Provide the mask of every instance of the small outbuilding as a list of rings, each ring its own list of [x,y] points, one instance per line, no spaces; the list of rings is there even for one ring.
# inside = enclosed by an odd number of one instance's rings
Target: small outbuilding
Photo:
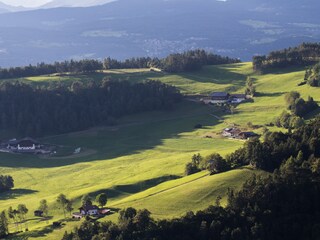
[[[39,210],[35,210],[37,211],[34,211],[34,216],[39,217],[43,217],[43,211]]]
[[[52,223],[52,226],[55,228],[61,227],[62,223],[63,222],[57,221],[56,221]]]
[[[239,139],[244,139],[244,140],[256,137],[259,137],[259,135],[253,132],[241,132],[239,135]]]
[[[72,218],[75,219],[81,219],[83,216],[80,212],[76,212],[72,214]]]

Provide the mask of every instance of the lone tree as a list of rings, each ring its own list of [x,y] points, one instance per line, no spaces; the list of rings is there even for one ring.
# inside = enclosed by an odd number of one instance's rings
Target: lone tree
[[[19,216],[21,220],[25,220],[25,217],[28,212],[28,209],[25,204],[19,204],[17,209],[19,213]]]
[[[5,238],[8,234],[9,232],[8,225],[8,221],[7,217],[5,213],[5,211],[2,211],[0,215],[0,236],[1,238]]]
[[[254,79],[250,77],[248,77],[246,81],[246,87],[245,94],[253,96],[257,95],[256,94],[256,87],[254,85]]]
[[[86,206],[87,204],[87,206],[90,205],[88,206],[92,205],[92,201],[91,197],[87,194],[85,195],[81,198],[82,206]]]
[[[25,221],[25,225],[26,229],[28,228],[28,225],[26,221],[25,220],[26,219],[26,215],[28,212],[29,211],[25,204],[19,204],[17,208],[18,215],[21,223],[23,219],[23,221]]]
[[[100,193],[102,194],[97,195],[96,200],[97,203],[98,201],[98,205],[101,207],[104,207],[107,203],[107,195],[104,193]]]
[[[60,194],[57,198],[56,201],[59,205],[61,210],[62,208],[64,215],[65,219],[66,217],[66,212],[67,208],[66,210],[69,201],[64,194]]]
[[[43,212],[46,217],[48,214],[48,207],[47,200],[45,199],[41,200],[40,203],[39,210]]]
[[[14,186],[14,181],[12,177],[13,176],[5,175],[0,175],[0,192],[4,192],[9,190],[13,188]]]
[[[71,200],[67,200],[67,203],[65,208],[67,212],[71,213],[69,214],[71,215],[72,210],[73,212],[73,204]]]

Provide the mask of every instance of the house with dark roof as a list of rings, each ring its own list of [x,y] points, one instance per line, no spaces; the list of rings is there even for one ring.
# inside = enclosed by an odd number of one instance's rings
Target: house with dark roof
[[[225,128],[222,133],[223,136],[226,137],[230,137],[234,138],[238,137],[238,136],[241,132],[242,131],[238,128]]]
[[[214,92],[210,94],[210,99],[211,103],[224,103],[228,102],[230,96],[229,93],[225,92]]]
[[[259,135],[253,132],[241,132],[240,134],[239,132],[238,138],[241,139],[245,140],[256,137],[259,137]]]
[[[34,216],[41,217],[43,217],[43,211],[39,210],[35,210],[37,211],[34,211]]]
[[[83,205],[83,206],[79,208],[80,214],[84,216],[87,215],[98,215],[99,213],[99,207],[95,205],[89,204],[85,205]]]

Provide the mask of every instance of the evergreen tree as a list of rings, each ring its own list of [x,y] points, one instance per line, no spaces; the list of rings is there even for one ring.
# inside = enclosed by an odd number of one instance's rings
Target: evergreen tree
[[[2,211],[0,215],[0,237],[3,238],[7,236],[9,232],[8,225],[8,221],[7,217],[5,213],[5,211]]]

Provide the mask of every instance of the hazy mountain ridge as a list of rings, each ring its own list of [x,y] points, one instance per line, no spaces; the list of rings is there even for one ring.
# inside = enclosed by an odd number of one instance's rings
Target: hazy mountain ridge
[[[17,7],[13,6],[0,2],[0,14],[3,13],[11,12],[22,11],[27,10],[27,8],[21,7]]]
[[[320,41],[320,21],[317,16],[320,3],[314,0],[309,1],[308,5],[303,5],[298,1],[283,1],[279,2],[261,0],[257,1],[249,0],[242,1],[230,0],[226,2],[203,0],[196,1],[186,0],[172,0],[168,1],[158,0],[149,1],[145,0],[119,0],[105,5],[83,8],[58,8],[6,14],[0,15],[0,33],[2,37],[0,43],[0,66],[29,64],[41,61],[50,61],[84,57],[97,58],[108,56],[121,59],[136,56],[163,56],[169,53],[195,48],[202,48],[233,57],[239,57],[245,60],[251,59],[252,55],[259,53],[264,54],[272,50],[298,44],[304,41]]]
[[[41,6],[40,8],[48,8],[67,7],[85,7],[99,5],[105,4],[117,0],[89,0],[83,1],[65,0],[54,0],[50,2]]]

